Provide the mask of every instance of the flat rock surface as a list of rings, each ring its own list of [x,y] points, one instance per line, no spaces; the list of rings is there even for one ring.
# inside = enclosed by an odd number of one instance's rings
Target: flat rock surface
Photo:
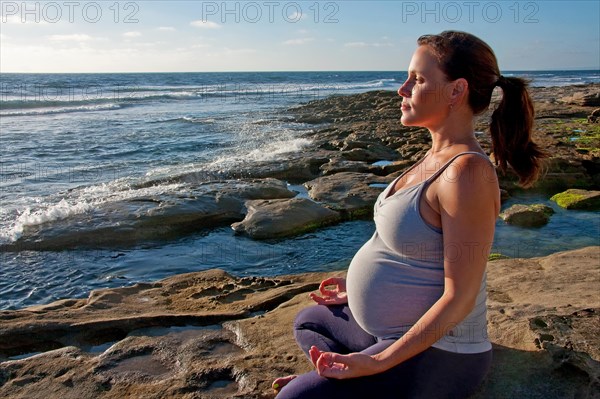
[[[542,204],[522,205],[524,204],[515,204],[501,213],[500,217],[507,223],[524,227],[539,227],[547,224],[551,216],[555,212],[552,208],[546,205]]]
[[[295,314],[310,303],[307,293],[315,289],[324,277],[345,272],[304,274],[266,278],[253,277],[237,278],[218,269],[175,276],[150,284],[140,284],[131,287],[93,291],[87,299],[65,300],[15,311],[0,311],[0,397],[21,398],[223,398],[272,398],[271,381],[277,376],[308,371],[311,365],[293,342],[292,323]],[[475,399],[502,398],[599,398],[600,383],[600,247],[589,247],[539,258],[495,260],[488,263],[488,306],[489,334],[494,346],[494,361],[492,371]],[[32,352],[40,354],[19,360],[6,358]]]
[[[308,199],[301,198],[266,200],[254,200],[245,202],[248,211],[243,221],[232,224],[232,227],[236,233],[242,233],[257,239],[276,238],[299,234],[341,221],[340,214]]]
[[[341,172],[333,175],[323,176],[305,183],[311,198],[326,205],[331,208],[350,215],[371,215],[374,204],[376,199],[390,179],[381,178],[372,174],[349,172]]]

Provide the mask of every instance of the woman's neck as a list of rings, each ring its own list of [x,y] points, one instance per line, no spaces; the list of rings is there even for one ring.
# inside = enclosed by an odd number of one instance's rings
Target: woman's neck
[[[431,153],[434,154],[443,151],[451,147],[459,145],[468,145],[466,146],[478,145],[477,139],[475,138],[473,126],[469,125],[465,128],[464,123],[460,128],[457,126],[446,126],[443,128],[436,131],[429,130],[432,138]]]

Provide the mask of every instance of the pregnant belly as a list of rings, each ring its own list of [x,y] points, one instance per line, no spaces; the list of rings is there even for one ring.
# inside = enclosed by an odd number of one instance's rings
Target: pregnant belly
[[[389,257],[385,254],[369,251],[368,255],[361,249],[350,264],[347,277],[347,286],[349,305],[353,315],[361,327],[366,331],[375,336],[381,337],[405,331],[417,321],[439,298],[443,292],[443,270],[418,268]]]

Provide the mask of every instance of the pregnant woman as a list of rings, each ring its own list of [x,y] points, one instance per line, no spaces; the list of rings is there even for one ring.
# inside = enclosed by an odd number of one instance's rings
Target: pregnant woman
[[[440,34],[421,36],[409,66],[408,77],[397,92],[403,97],[401,123],[406,126],[420,126],[429,129],[432,141],[431,148],[424,157],[389,185],[378,198],[374,208],[375,233],[356,254],[349,267],[346,279],[332,278],[321,282],[320,295],[311,294],[316,305],[303,310],[297,315],[294,326],[296,340],[316,368],[307,374],[279,378],[273,383],[278,399],[303,398],[379,398],[465,398],[475,392],[489,370],[492,358],[486,327],[486,287],[485,270],[500,206],[499,188],[495,169],[474,135],[474,116],[488,109],[494,87],[502,88],[502,100],[493,114],[490,125],[494,160],[502,171],[512,167],[522,186],[530,186],[537,178],[544,155],[531,140],[533,108],[525,82],[519,78],[501,76],[493,50],[480,39],[468,33],[448,31]]]

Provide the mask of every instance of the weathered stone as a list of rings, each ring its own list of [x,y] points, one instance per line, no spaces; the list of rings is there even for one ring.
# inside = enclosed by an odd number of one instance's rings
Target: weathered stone
[[[388,179],[369,174],[346,172],[342,172],[332,175],[324,176],[305,183],[311,198],[345,214],[350,217],[355,217],[372,214],[372,210],[376,199],[382,190],[382,187],[372,187],[371,184],[380,183],[389,183]]]
[[[0,251],[43,250],[61,250],[79,247],[91,248],[134,245],[140,242],[157,239],[172,239],[205,228],[226,225],[244,219],[244,202],[249,199],[293,198],[297,193],[288,190],[286,182],[274,179],[229,180],[190,185],[187,193],[184,197],[179,191],[162,193],[154,196],[141,196],[116,202],[109,202],[99,205],[97,209],[64,219],[26,227],[21,238],[13,243],[0,246]]]
[[[309,371],[313,367],[293,341],[292,322],[299,310],[312,304],[306,293],[316,289],[323,278],[333,275],[343,276],[344,272],[307,274],[266,278],[248,277],[236,278],[218,269],[171,277],[152,284],[141,284],[131,287],[93,291],[87,299],[66,300],[16,311],[0,311],[0,397],[47,398],[137,398],[141,397],[270,399],[274,396],[270,386],[275,377]],[[474,399],[502,398],[506,397],[558,399],[569,397],[595,398],[600,381],[600,336],[598,332],[600,304],[597,288],[600,283],[600,246],[530,259],[499,259],[488,263],[488,329],[494,352],[492,370]],[[42,353],[19,360],[6,360],[10,356],[36,351]]]
[[[566,103],[584,106],[600,106],[600,92],[591,93],[581,92],[576,92],[570,96],[564,97],[560,100]]]
[[[430,134],[426,129],[402,126],[399,120],[399,98],[396,93],[389,91],[375,91],[356,95],[337,96],[317,101],[296,108],[290,112],[301,118],[304,115],[322,115],[326,123],[322,129],[316,129],[309,135],[317,147],[331,150],[349,160],[367,160],[371,155],[366,149],[367,142],[395,150],[403,160],[414,162],[421,158],[430,146]],[[569,121],[569,131],[575,128],[583,128],[581,118],[589,116],[589,109],[584,106],[576,105],[565,106],[559,99],[566,97],[573,97],[576,92],[582,98],[593,97],[599,92],[600,84],[590,84],[583,86],[549,87],[535,87],[530,90],[535,103],[536,113],[536,128],[533,133],[535,142],[554,158],[548,165],[535,187],[547,191],[557,191],[572,187],[597,187],[599,181],[597,175],[583,167],[583,163],[593,161],[595,153],[565,141],[564,130],[554,136],[547,131],[556,131]],[[491,109],[476,117],[477,137],[486,153],[491,153],[491,139],[487,131],[491,113]],[[510,191],[516,188],[517,180],[512,172],[499,175],[502,187]],[[352,111],[354,102],[361,104],[361,112]],[[365,108],[365,99],[373,106]],[[387,156],[379,159],[394,159]],[[332,120],[337,120],[336,124],[330,124]]]
[[[306,198],[292,198],[294,199],[270,200],[256,200],[245,202],[248,211],[243,221],[232,224],[233,230],[237,233],[242,233],[256,239],[276,238],[301,234],[323,226],[330,225],[341,220],[339,213],[324,207]]]
[[[600,191],[592,191],[577,189],[570,189],[564,192],[556,194],[550,198],[560,206],[566,209],[593,210],[600,210]]]
[[[352,172],[363,173],[367,172],[371,169],[370,165],[366,162],[362,161],[355,161],[345,160],[337,158],[333,158],[328,163],[321,166],[321,169],[324,175],[329,175],[338,173],[343,172]]]
[[[248,167],[240,169],[238,173],[245,177],[261,178],[268,177],[287,181],[293,183],[302,183],[308,180],[313,179],[321,174],[320,167],[329,161],[330,157],[329,153],[318,151],[314,153],[306,152],[300,156],[292,157],[274,162],[266,162],[259,164],[254,164]]]
[[[500,216],[506,223],[526,227],[539,227],[547,224],[554,211],[551,207],[541,204],[526,205],[520,204],[515,204],[501,213]]]
[[[388,175],[392,173],[401,172],[402,172],[407,169],[414,164],[414,162],[409,160],[399,160],[401,161],[396,161],[389,164],[381,167],[382,171],[381,175]],[[380,174],[373,171],[372,173],[379,175]]]
[[[600,108],[597,108],[587,117],[589,123],[600,123]]]
[[[381,160],[394,160],[398,156],[397,152],[384,145],[377,143],[351,142],[350,143],[346,142],[342,149],[342,157],[343,157],[349,160],[356,161],[373,162]]]

